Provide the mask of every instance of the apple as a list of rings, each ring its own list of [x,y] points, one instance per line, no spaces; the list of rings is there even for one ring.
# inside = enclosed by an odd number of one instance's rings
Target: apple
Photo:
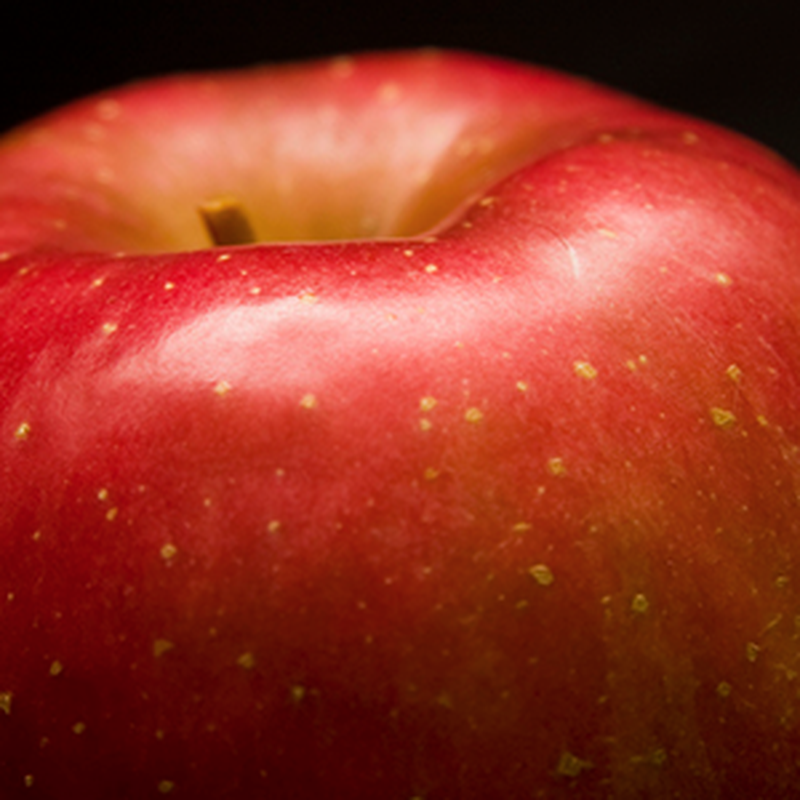
[[[559,800],[798,797],[800,782],[800,176],[789,164],[739,135],[550,70],[474,55],[425,49],[151,80],[78,102],[6,134],[0,151],[0,799],[101,800],[161,797],[318,800]]]

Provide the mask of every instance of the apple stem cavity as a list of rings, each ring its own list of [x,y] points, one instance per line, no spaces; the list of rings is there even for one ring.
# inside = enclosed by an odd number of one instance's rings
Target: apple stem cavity
[[[256,241],[255,235],[243,205],[238,198],[230,196],[223,196],[205,202],[200,205],[198,210],[211,240],[214,246],[225,246],[251,244]]]

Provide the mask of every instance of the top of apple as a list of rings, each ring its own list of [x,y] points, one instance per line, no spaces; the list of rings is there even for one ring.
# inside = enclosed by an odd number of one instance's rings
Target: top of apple
[[[778,158],[735,134],[545,70],[470,55],[421,51],[154,81],[85,100],[13,132],[0,143],[0,587],[0,797],[145,797],[176,787],[175,797],[410,798],[786,797],[798,793],[800,632],[800,177]],[[251,237],[271,244],[228,248]]]
[[[780,161],[740,137],[579,80],[540,69],[491,58],[458,53],[426,50],[335,58],[307,64],[162,78],[115,90],[75,103],[11,132],[0,142],[0,253],[37,249],[144,252],[184,251],[254,240],[291,242],[421,236],[449,228],[467,208],[502,179],[578,143],[605,143],[621,139],[642,141],[649,147],[691,150],[693,159],[709,153],[777,177],[786,177]]]

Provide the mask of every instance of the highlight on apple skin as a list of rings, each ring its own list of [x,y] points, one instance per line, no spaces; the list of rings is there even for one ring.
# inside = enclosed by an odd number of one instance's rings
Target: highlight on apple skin
[[[4,136],[0,149],[0,797],[50,800],[174,798],[333,800],[626,800],[790,798],[800,782],[800,179],[791,165],[743,136],[554,71],[478,55],[428,50],[374,54],[220,73],[174,76],[124,87],[69,105]]]

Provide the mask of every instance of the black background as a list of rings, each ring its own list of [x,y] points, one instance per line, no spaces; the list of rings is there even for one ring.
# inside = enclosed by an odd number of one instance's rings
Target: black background
[[[160,73],[272,62],[354,51],[431,45],[475,50],[544,64],[587,76],[659,102],[730,126],[759,139],[800,165],[800,41],[796,2],[741,0],[639,0],[635,2],[554,0],[427,2],[378,0],[344,3],[298,0],[290,3],[265,0],[112,0],[72,3],[68,0],[6,0],[3,4],[0,56],[0,127],[4,129],[60,103],[109,86]]]

